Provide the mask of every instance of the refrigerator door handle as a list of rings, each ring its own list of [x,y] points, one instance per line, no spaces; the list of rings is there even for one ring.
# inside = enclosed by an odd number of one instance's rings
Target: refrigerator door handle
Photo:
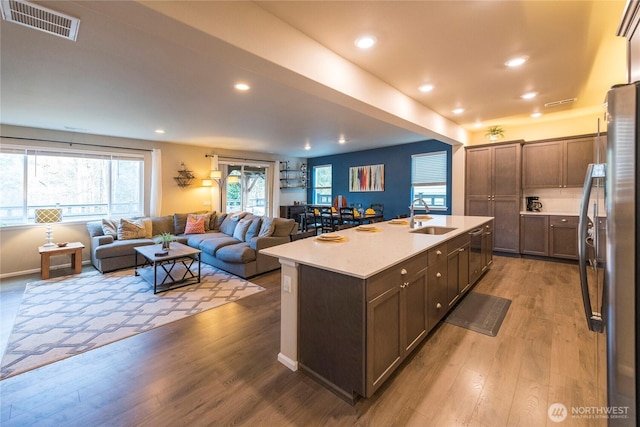
[[[604,328],[602,317],[600,315],[593,312],[589,293],[587,269],[588,258],[587,251],[587,240],[593,238],[593,235],[589,235],[589,230],[588,228],[590,221],[588,217],[588,212],[594,179],[598,177],[604,177],[604,165],[598,164],[590,164],[587,169],[583,191],[580,209],[578,229],[578,246],[579,266],[581,289],[584,308],[588,326],[591,331],[599,332],[603,332]],[[595,234],[596,230],[591,232]],[[597,221],[596,217],[593,221]],[[594,228],[596,223],[593,223]]]

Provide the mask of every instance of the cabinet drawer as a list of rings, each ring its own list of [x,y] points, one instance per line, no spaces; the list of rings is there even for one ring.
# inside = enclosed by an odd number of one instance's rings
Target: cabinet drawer
[[[380,295],[392,288],[401,285],[406,279],[427,268],[427,251],[413,257],[408,260],[390,268],[374,276],[367,281],[367,301],[371,301]]]
[[[578,227],[579,218],[576,216],[559,216],[553,215],[549,217],[549,222],[550,226],[554,227],[558,226],[567,227]]]
[[[443,243],[433,248],[428,250],[428,265],[434,265],[442,261],[446,261],[448,253],[447,250],[447,243]]]
[[[449,254],[454,251],[456,251],[463,246],[469,244],[470,240],[470,235],[466,233],[464,234],[456,237],[447,242],[447,254]]]

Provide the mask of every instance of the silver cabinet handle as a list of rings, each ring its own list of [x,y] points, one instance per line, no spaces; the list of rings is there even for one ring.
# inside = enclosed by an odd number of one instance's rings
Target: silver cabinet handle
[[[465,250],[465,248],[459,248],[458,251],[460,252],[464,252]]]
[[[403,268],[400,273],[401,275],[405,275],[407,274],[407,270]]]
[[[436,275],[436,277],[440,278],[441,277],[442,277],[441,273],[439,271]]]
[[[442,255],[442,253],[439,249],[436,253],[438,255]]]
[[[564,218],[560,221],[563,222],[567,222],[567,219],[564,219]]]
[[[436,306],[437,309],[441,309],[442,307],[441,303],[437,303]]]

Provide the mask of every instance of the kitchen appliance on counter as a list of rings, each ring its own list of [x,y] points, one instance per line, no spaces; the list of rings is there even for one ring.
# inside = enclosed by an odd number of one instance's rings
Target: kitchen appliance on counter
[[[538,196],[529,196],[531,197],[526,197],[526,210],[529,211],[533,211],[537,212],[541,211],[542,207],[542,203],[538,201],[540,200]]]
[[[602,163],[596,150],[596,164],[589,165],[586,175],[580,211],[578,231],[579,245],[578,249],[581,286],[586,319],[590,330],[597,332],[595,345],[601,348],[596,354],[597,366],[596,378],[606,377],[607,409],[622,411],[620,417],[609,417],[608,426],[636,426],[638,414],[637,402],[639,385],[637,371],[639,355],[638,348],[638,336],[640,296],[639,285],[640,270],[638,265],[640,236],[638,174],[637,166],[640,162],[638,142],[640,128],[639,120],[640,83],[613,86],[607,95],[607,134],[606,163]]]

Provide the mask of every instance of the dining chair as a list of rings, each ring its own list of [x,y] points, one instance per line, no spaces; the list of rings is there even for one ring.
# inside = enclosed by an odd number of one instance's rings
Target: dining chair
[[[383,215],[384,211],[384,204],[378,203],[372,203],[369,208],[374,210],[376,213],[377,214]]]
[[[339,209],[340,219],[340,225],[345,226],[351,226],[351,227],[356,225],[356,221],[355,217],[354,208],[350,207],[343,207]]]
[[[322,233],[330,232],[335,231],[337,223],[336,219],[330,207],[321,207],[320,210],[321,229]]]
[[[316,215],[317,208],[311,206],[307,206],[305,212],[301,214],[301,218],[303,218],[303,232],[313,232],[317,235],[319,230],[321,230],[322,226],[319,215]]]
[[[372,209],[377,214],[375,215],[379,215],[379,218],[377,218],[373,221],[371,222],[379,222],[384,220],[384,204],[378,203],[374,203],[370,205],[369,209]]]

